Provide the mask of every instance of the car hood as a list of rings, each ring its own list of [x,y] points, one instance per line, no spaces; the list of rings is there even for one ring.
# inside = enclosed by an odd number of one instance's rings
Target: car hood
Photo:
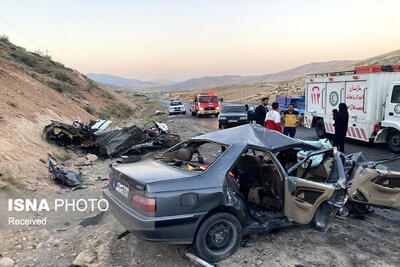
[[[245,117],[248,115],[245,113],[220,113],[220,116],[225,117],[223,116],[228,117]]]
[[[114,166],[113,168],[124,175],[141,183],[141,184],[145,184],[163,181],[191,177],[198,175],[198,172],[190,172],[178,169],[159,162],[155,160],[147,160],[139,162],[128,164],[122,164]]]

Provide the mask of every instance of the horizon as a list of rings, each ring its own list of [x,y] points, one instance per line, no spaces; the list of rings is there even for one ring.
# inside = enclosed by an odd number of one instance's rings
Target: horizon
[[[146,2],[102,1],[61,1],[53,2],[46,0],[32,2],[27,0],[15,2],[7,0],[0,3],[0,33],[9,37],[10,41],[31,51],[49,52],[53,59],[84,73],[108,74],[129,79],[137,79],[147,81],[158,79],[179,81],[206,76],[241,75],[260,75],[278,72],[315,62],[321,62],[337,60],[359,60],[390,52],[400,48],[400,38],[397,34],[400,22],[386,19],[396,16],[400,3],[392,0],[375,1],[371,0],[360,3],[356,1],[309,1],[305,3],[298,3],[292,0],[283,3],[256,1],[209,1],[195,2],[163,1],[159,0]]]

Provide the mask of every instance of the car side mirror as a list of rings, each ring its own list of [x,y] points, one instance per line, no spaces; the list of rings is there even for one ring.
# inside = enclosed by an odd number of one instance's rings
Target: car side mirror
[[[220,98],[220,102],[223,102],[223,98]]]

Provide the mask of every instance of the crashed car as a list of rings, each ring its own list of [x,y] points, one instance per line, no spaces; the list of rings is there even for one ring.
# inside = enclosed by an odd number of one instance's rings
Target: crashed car
[[[80,121],[76,121],[71,125],[55,121],[45,127],[43,131],[45,139],[50,143],[56,144],[60,146],[68,146],[78,150],[96,154],[101,157],[117,157],[126,154],[139,154],[143,153],[147,150],[169,147],[173,146],[181,141],[179,136],[169,132],[167,125],[163,123],[155,122],[153,127],[142,129],[135,125],[126,126],[120,129],[105,130],[111,123],[112,121],[98,120],[96,121],[90,121],[86,124]]]
[[[307,224],[319,230],[325,231],[331,218],[344,206],[348,197],[348,175],[344,166],[345,156],[334,148],[322,149],[257,125],[246,125],[194,137],[171,148],[154,159],[131,164],[112,166],[110,173],[109,186],[104,191],[104,197],[109,201],[111,213],[131,232],[146,240],[160,242],[192,244],[195,251],[202,259],[212,262],[218,262],[233,254],[241,243],[242,236],[254,233],[267,233],[275,229],[298,224]],[[359,188],[355,178],[352,183],[360,192],[365,189],[367,195],[370,187]],[[395,198],[399,198],[399,190],[386,186],[384,190],[396,190]],[[311,163],[317,156],[321,161],[316,167]],[[298,157],[299,151],[310,151],[304,156]],[[397,177],[389,185],[399,186]],[[376,182],[372,179],[368,178],[371,184]]]

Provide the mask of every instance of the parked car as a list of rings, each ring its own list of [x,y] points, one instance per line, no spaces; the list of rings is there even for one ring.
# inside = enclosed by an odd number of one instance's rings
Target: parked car
[[[220,129],[225,127],[226,126],[236,126],[246,124],[248,123],[248,119],[247,112],[244,105],[227,105],[222,107],[221,111],[218,117],[218,125]]]
[[[254,233],[267,233],[275,229],[298,224],[306,224],[319,230],[326,231],[329,221],[345,204],[348,197],[349,180],[354,198],[370,205],[393,207],[400,204],[400,173],[368,169],[346,157],[334,148],[319,150],[317,147],[270,130],[258,125],[249,124],[194,137],[171,148],[154,159],[130,164],[112,166],[108,188],[104,190],[104,196],[109,201],[111,213],[131,232],[146,240],[159,242],[192,244],[195,252],[203,259],[212,262],[221,261],[235,252],[241,243],[242,236]],[[362,192],[366,199],[358,198],[354,192]],[[318,165],[312,164],[317,156],[321,161]]]
[[[186,110],[185,106],[181,101],[177,101],[171,100],[169,106],[168,105],[169,115],[176,114],[186,114]]]

